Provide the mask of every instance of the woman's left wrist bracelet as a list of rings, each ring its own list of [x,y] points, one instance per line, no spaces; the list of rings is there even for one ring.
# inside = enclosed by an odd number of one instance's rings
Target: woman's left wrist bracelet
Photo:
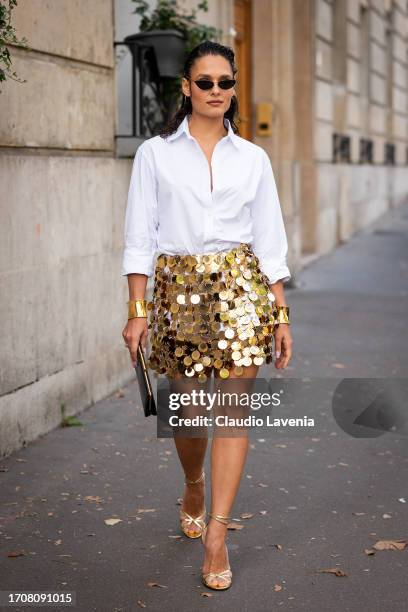
[[[138,299],[136,300],[131,300],[127,302],[128,306],[128,320],[132,318],[143,317],[147,317],[146,300]]]
[[[276,323],[283,323],[290,324],[289,315],[289,307],[287,306],[276,306],[277,314],[276,319]]]

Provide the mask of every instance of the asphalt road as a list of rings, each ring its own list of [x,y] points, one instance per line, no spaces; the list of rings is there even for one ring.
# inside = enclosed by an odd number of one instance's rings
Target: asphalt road
[[[296,288],[286,289],[291,311],[294,356],[288,368],[281,372],[270,365],[260,371],[263,378],[308,380],[317,392],[315,401],[304,395],[304,411],[315,420],[315,427],[298,431],[254,436],[232,516],[241,529],[228,530],[228,547],[233,576],[233,587],[222,593],[203,588],[199,578],[203,551],[201,541],[180,537],[178,522],[179,499],[183,488],[183,477],[172,439],[156,439],[155,419],[142,417],[136,381],[78,415],[82,425],[57,429],[0,462],[0,591],[75,591],[77,605],[67,608],[83,612],[135,611],[144,608],[156,611],[212,610],[260,612],[272,610],[343,612],[362,610],[381,612],[408,610],[408,545],[402,550],[373,550],[378,541],[397,541],[396,548],[408,541],[408,437],[405,430],[390,432],[366,429],[372,436],[354,437],[334,419],[330,394],[343,379],[407,379],[408,356],[406,337],[408,302],[408,207],[399,207],[329,255],[320,258],[301,272]],[[114,518],[121,520],[111,526],[104,521]],[[50,610],[64,610],[63,606],[50,606]],[[209,452],[205,469],[209,475]],[[207,508],[211,499],[207,488]]]

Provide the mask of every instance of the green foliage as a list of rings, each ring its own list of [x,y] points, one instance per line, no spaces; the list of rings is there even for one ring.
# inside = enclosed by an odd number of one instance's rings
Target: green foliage
[[[218,42],[221,39],[222,31],[214,27],[200,24],[196,21],[197,12],[200,11],[208,12],[208,1],[204,0],[200,1],[196,9],[193,9],[189,15],[183,8],[179,7],[176,0],[158,0],[156,8],[149,14],[150,7],[146,0],[132,0],[136,6],[133,12],[141,16],[140,31],[162,30],[173,29],[182,33],[186,41],[186,52],[187,54],[197,45],[205,40],[213,40]]]
[[[9,50],[6,45],[10,44],[27,49],[27,40],[24,36],[21,40],[18,40],[14,27],[11,24],[11,13],[14,7],[17,6],[17,0],[0,0],[0,82],[10,78],[19,82],[26,82],[26,79],[18,79],[16,72],[12,72],[11,67],[12,62]]]
[[[77,419],[75,415],[71,415],[67,416],[65,414],[65,406],[64,402],[61,402],[60,409],[61,407],[61,412],[62,416],[60,425],[61,427],[78,426],[82,426],[83,424],[82,422]]]

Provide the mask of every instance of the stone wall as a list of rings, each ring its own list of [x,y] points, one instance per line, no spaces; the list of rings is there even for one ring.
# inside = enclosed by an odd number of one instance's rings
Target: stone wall
[[[9,80],[2,84],[0,123],[1,225],[0,258],[0,317],[2,328],[2,347],[0,361],[0,454],[6,454],[57,426],[61,419],[61,402],[66,406],[66,414],[73,414],[110,393],[134,375],[121,335],[126,319],[127,285],[120,273],[124,211],[132,161],[115,159],[115,110],[112,0],[59,0],[55,2],[40,0],[19,0],[12,19],[19,36],[28,38],[29,50],[11,48],[13,68],[25,83]]]
[[[315,130],[314,151],[316,163],[317,205],[317,224],[316,243],[310,249],[318,254],[328,252],[339,243],[366,226],[390,208],[406,201],[408,192],[407,149],[408,144],[407,53],[408,18],[406,4],[403,0],[371,0],[315,0],[315,93],[314,116]],[[351,163],[332,163],[332,136],[335,131],[351,137]],[[373,164],[360,162],[360,137],[372,139],[373,143]],[[395,166],[385,164],[385,142],[395,143]]]

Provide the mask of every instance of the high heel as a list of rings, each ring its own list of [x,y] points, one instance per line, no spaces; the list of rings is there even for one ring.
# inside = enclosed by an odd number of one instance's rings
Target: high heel
[[[204,504],[204,509],[203,513],[196,517],[193,517],[182,509],[180,509],[180,525],[181,529],[186,536],[192,539],[200,538],[205,526],[205,518],[206,514],[205,501]],[[198,479],[194,480],[185,480],[185,484],[188,485],[195,484],[201,481],[205,476],[204,469],[202,473]],[[192,531],[187,528],[194,523],[198,528],[199,526],[199,531]]]
[[[220,572],[213,572],[201,573],[202,581],[204,585],[211,589],[218,590],[226,590],[231,586],[232,582],[232,573],[229,562],[228,551],[226,544],[225,543],[227,554],[228,564],[228,568]],[[209,517],[210,517],[224,524],[224,525],[228,525],[230,516],[225,516],[214,514],[211,512],[209,512]],[[221,579],[225,581],[225,585],[221,586],[215,586],[208,582],[208,578],[212,578]],[[204,528],[202,534],[202,541],[204,545],[205,540],[204,536],[206,532],[208,526],[208,522]]]

